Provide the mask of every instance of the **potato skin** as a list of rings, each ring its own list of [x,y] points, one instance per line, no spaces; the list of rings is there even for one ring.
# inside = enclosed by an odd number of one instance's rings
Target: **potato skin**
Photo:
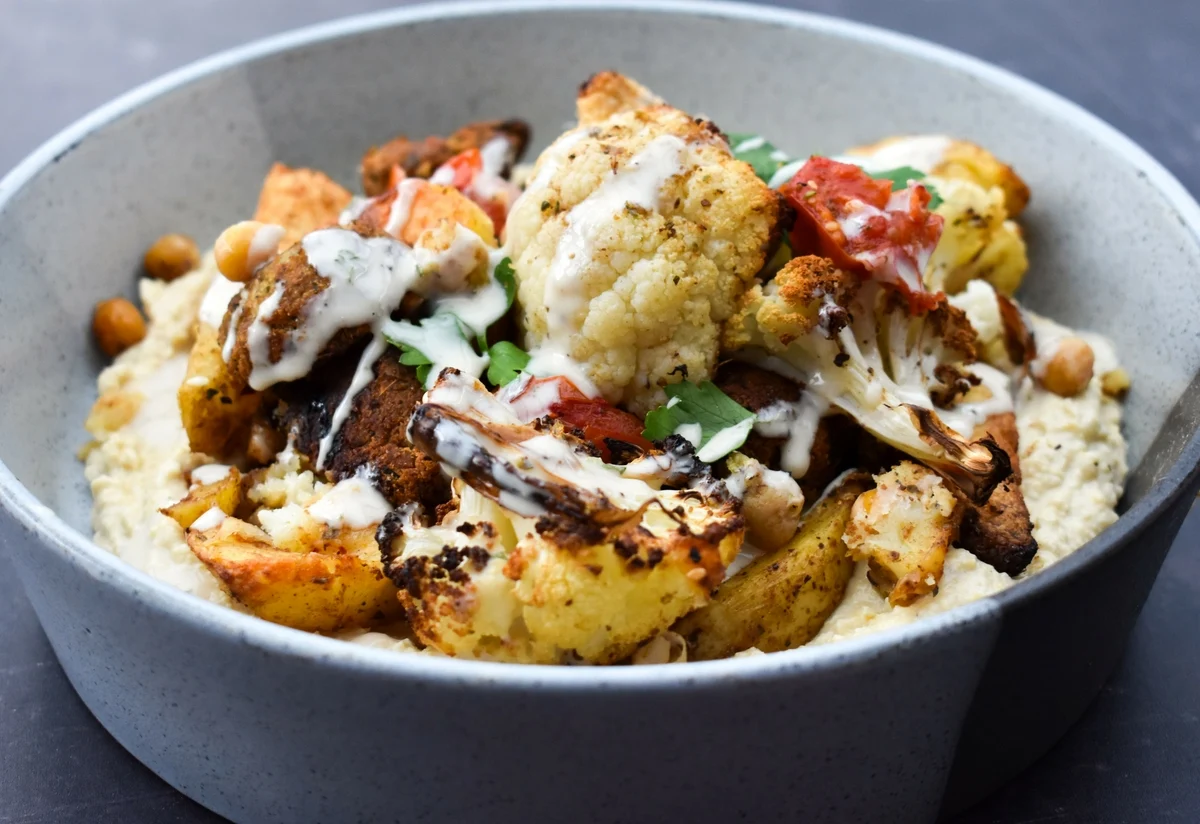
[[[396,588],[383,573],[377,546],[369,530],[359,539],[347,542],[358,546],[353,552],[293,552],[275,548],[267,534],[247,523],[229,518],[219,526],[202,532],[192,530],[186,535],[190,549],[222,582],[233,597],[260,618],[305,631],[330,632],[349,627],[366,627],[398,615],[400,611]]]
[[[189,529],[195,521],[211,508],[216,507],[227,515],[233,515],[245,499],[245,488],[242,473],[231,466],[229,473],[220,480],[210,484],[194,486],[190,489],[186,497],[172,505],[160,509],[161,513],[173,519],[184,529]]]
[[[243,392],[244,384],[236,385],[222,356],[220,340],[217,330],[201,322],[197,327],[195,342],[189,354],[186,377],[177,391],[177,398],[182,420],[192,451],[216,457],[222,456],[233,449],[235,436],[249,431],[245,428],[260,404],[261,396],[252,392]]]
[[[855,499],[873,485],[869,476],[857,473],[846,478],[834,491],[817,503],[807,515],[793,539],[777,551],[762,556],[720,586],[709,604],[678,621],[672,629],[687,640],[690,660],[707,660],[727,657],[752,646],[769,653],[800,646],[813,638],[841,600],[855,567],[842,538]]]

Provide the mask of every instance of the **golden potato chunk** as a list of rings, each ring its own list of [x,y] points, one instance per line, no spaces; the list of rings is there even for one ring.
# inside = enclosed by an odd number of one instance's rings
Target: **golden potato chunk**
[[[356,551],[333,554],[318,552],[290,552],[277,548],[265,532],[243,521],[228,517],[220,526],[204,531],[190,530],[187,537],[190,549],[222,582],[234,598],[258,616],[272,622],[307,631],[330,632],[350,627],[365,627],[395,617],[400,611],[396,588],[383,573],[378,548],[368,532]]]
[[[278,224],[287,230],[279,248],[286,248],[297,242],[306,234],[317,229],[337,224],[340,213],[349,203],[352,196],[350,192],[320,171],[304,168],[292,168],[276,162],[268,172],[261,189],[254,220],[266,224]]]
[[[213,483],[194,485],[184,499],[159,511],[174,520],[184,529],[190,528],[196,520],[211,509],[216,508],[228,515],[233,515],[244,500],[244,492],[241,473],[235,467],[230,467],[227,476]]]
[[[890,470],[875,476],[876,488],[863,493],[855,502],[843,539],[855,559],[868,561],[868,580],[895,606],[909,605],[922,596],[936,591],[943,571],[946,553],[957,534],[961,515],[956,498],[935,472],[911,461],[903,461]]]
[[[841,600],[855,567],[842,540],[854,501],[871,486],[869,476],[859,474],[848,476],[834,491],[814,505],[791,540],[780,549],[760,557],[720,585],[709,604],[678,621],[672,629],[688,641],[690,661],[724,658],[753,646],[767,653],[797,647],[812,639]]]
[[[260,395],[235,387],[222,354],[218,330],[201,322],[197,327],[196,339],[190,352],[186,375],[176,394],[183,423],[192,451],[220,457],[230,449],[235,435],[243,431],[260,404]]]

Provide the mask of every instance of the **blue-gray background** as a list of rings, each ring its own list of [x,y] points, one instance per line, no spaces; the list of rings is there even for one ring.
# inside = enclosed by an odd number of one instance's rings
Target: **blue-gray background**
[[[1193,194],[1200,195],[1200,0],[795,0],[776,4],[826,12],[903,31],[966,51],[1018,72],[1078,102],[1133,137],[1177,175]],[[1035,766],[964,817],[960,822],[1200,822],[1200,513],[1194,510],[1167,560],[1120,667],[1093,706],[1065,739]],[[340,16],[398,5],[380,0],[0,0],[0,174],[67,123],[126,89],[206,54],[283,30]],[[0,822],[124,822],[209,822],[217,819],[161,782],[111,740],[71,691],[27,603],[4,550],[0,548]],[[805,84],[783,70],[778,82]],[[1154,272],[1134,272],[1129,277],[1151,281]]]

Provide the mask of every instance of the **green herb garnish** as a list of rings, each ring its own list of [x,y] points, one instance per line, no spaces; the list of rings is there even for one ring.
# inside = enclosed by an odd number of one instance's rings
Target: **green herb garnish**
[[[757,176],[765,182],[769,182],[777,170],[790,161],[786,154],[759,135],[743,133],[729,133],[728,138],[734,157],[751,165]],[[741,149],[742,145],[749,147]]]
[[[891,169],[867,173],[875,179],[889,180],[892,185],[892,192],[899,191],[907,187],[910,181],[919,181],[928,190],[931,198],[927,208],[932,211],[942,204],[943,200],[934,186],[924,182],[926,175],[922,172],[910,166],[902,166]]]
[[[530,355],[514,344],[508,341],[500,341],[490,347],[488,351],[490,360],[487,370],[487,379],[493,386],[502,387],[513,381],[528,364],[530,360]]]
[[[644,438],[654,441],[660,441],[677,431],[679,427],[691,424],[698,425],[700,429],[700,437],[696,444],[698,450],[702,450],[716,434],[740,424],[749,432],[745,422],[755,417],[754,413],[741,406],[710,381],[703,381],[700,385],[686,381],[666,386],[665,391],[670,399],[668,403],[650,411],[645,418]],[[728,448],[720,455],[704,456],[709,460],[714,460],[739,447],[746,437],[744,433],[739,441],[727,443]]]

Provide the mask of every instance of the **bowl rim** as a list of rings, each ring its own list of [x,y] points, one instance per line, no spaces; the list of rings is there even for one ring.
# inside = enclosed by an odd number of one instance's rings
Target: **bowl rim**
[[[980,623],[1054,589],[1132,541],[1200,479],[1200,432],[1193,432],[1174,463],[1152,485],[1144,496],[1099,536],[1046,570],[1003,591],[914,622],[827,645],[804,647],[772,654],[662,667],[575,667],[519,665],[396,652],[338,640],[277,625],[185,593],[129,565],[71,526],[37,499],[0,460],[0,504],[24,530],[37,537],[37,550],[52,550],[100,584],[110,585],[148,608],[165,611],[200,630],[273,653],[331,664],[373,676],[432,681],[451,686],[522,690],[530,688],[643,690],[723,688],[732,682],[772,680],[866,664],[897,649],[926,643],[934,636],[979,629]],[[1118,154],[1152,184],[1200,246],[1200,206],[1169,171],[1127,136],[1077,104],[1029,80],[983,60],[913,36],[823,14],[716,0],[515,0],[503,4],[474,0],[467,2],[437,2],[345,17],[284,32],[216,53],[162,75],[93,110],[44,142],[0,180],[0,208],[13,199],[25,184],[99,130],[153,100],[206,77],[281,52],[378,30],[432,21],[550,12],[640,12],[757,22],[830,35],[910,56],[967,74],[1019,97],[1025,104],[1052,113]],[[991,622],[991,633],[998,631],[999,620]]]

